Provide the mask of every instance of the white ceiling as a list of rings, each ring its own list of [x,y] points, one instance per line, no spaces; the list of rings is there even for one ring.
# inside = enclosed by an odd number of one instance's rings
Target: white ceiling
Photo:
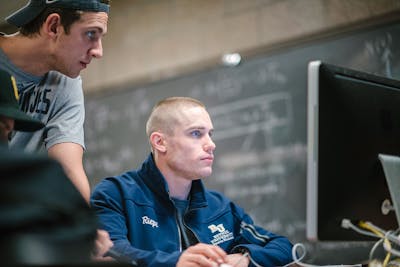
[[[0,9],[0,25],[6,23],[4,19],[5,19],[5,17],[12,13],[14,11],[22,7],[28,3],[28,0],[1,0]]]

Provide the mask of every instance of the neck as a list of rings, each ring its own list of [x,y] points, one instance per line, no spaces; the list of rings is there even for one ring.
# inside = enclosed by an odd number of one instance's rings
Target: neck
[[[163,162],[163,161],[158,160],[157,156],[155,154],[154,156],[154,160],[157,167],[163,175],[168,185],[170,197],[177,198],[175,199],[185,200],[188,198],[191,188],[192,184],[191,180],[184,177],[180,177],[175,175],[175,173],[166,166]]]
[[[191,189],[192,183],[191,181],[186,180],[182,180],[182,178],[169,178],[165,175],[170,192],[170,197],[172,197],[181,200],[187,200]]]
[[[12,35],[0,36],[0,47],[12,63],[17,67],[23,71],[29,74],[37,76],[42,76],[47,73],[50,69],[48,63],[49,55],[46,50],[46,42],[39,36],[29,37],[23,36],[18,32]]]

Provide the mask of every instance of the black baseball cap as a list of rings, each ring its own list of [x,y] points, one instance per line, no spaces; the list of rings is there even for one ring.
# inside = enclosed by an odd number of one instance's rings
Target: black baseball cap
[[[14,130],[23,131],[29,131],[29,132],[38,130],[44,127],[43,123],[31,117],[19,109],[18,100],[19,96],[16,84],[14,77],[5,71],[0,69],[0,115],[13,119],[14,119]]]
[[[71,9],[83,11],[102,12],[109,13],[109,4],[103,3],[109,1],[99,0],[30,0],[27,5],[11,14],[6,19],[7,22],[17,27],[23,26],[27,24],[37,17],[46,7],[55,7]]]

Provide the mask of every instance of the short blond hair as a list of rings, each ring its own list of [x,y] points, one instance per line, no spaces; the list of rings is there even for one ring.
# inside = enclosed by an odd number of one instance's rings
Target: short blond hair
[[[174,127],[179,124],[180,116],[182,109],[193,107],[200,107],[205,108],[205,105],[200,101],[193,98],[187,97],[169,97],[160,101],[154,106],[146,124],[146,133],[148,137],[154,132],[159,131],[168,134],[172,135],[174,131]]]

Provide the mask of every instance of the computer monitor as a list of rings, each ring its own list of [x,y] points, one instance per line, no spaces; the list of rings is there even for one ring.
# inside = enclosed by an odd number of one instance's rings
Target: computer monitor
[[[395,80],[324,63],[320,61],[309,62],[308,71],[308,115],[307,212],[306,234],[308,240],[333,241],[358,241],[374,239],[341,227],[342,219],[369,221],[386,230],[396,230],[398,226],[394,212],[390,212],[385,216],[382,211],[382,205],[385,200],[390,200],[390,195],[378,156],[380,154],[400,155],[400,82]]]

